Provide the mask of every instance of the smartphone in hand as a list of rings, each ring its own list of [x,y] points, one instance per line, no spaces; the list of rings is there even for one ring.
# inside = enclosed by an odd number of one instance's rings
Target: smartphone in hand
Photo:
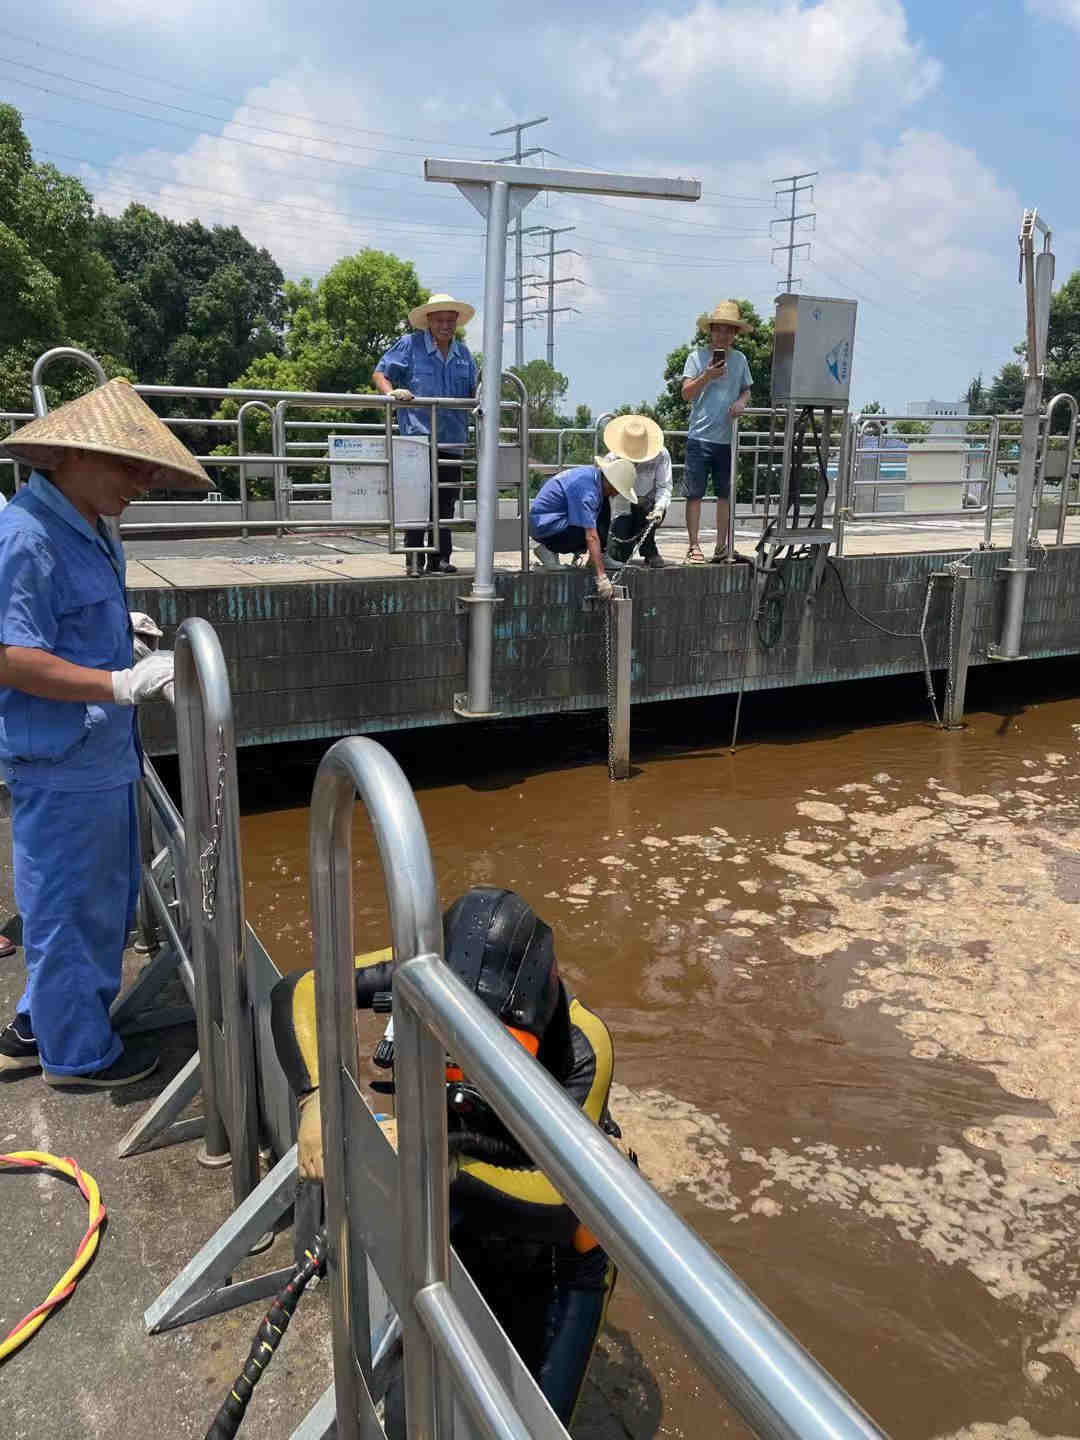
[[[712,365],[717,366],[723,366],[726,361],[726,347],[716,347],[712,353]]]

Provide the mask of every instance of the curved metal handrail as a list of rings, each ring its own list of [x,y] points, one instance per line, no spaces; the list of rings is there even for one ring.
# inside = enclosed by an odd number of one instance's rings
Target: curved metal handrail
[[[186,845],[186,879],[191,912],[191,944],[197,982],[196,1005],[206,1119],[205,1155],[211,1162],[231,1151],[234,1201],[239,1204],[259,1182],[259,1139],[253,1020],[246,961],[246,936],[239,838],[239,814],[231,692],[224,658],[216,632],[206,620],[194,616],[181,623],[175,641],[175,701],[179,762]],[[224,1087],[218,1084],[214,1030],[219,1024],[223,1035]]]
[[[35,362],[32,370],[31,383],[32,404],[35,415],[40,418],[48,414],[48,405],[45,393],[43,377],[46,371],[54,362],[64,359],[76,360],[85,365],[94,373],[98,386],[106,384],[107,378],[103,368],[98,360],[88,352],[77,347],[61,346],[52,348],[41,355]]]
[[[1032,509],[1032,539],[1037,538],[1039,530],[1038,518],[1045,478],[1046,465],[1050,449],[1051,427],[1055,410],[1062,404],[1066,405],[1071,416],[1066,440],[1065,461],[1062,479],[1062,490],[1056,530],[1056,544],[1064,544],[1064,532],[1067,513],[1069,488],[1077,435],[1079,407],[1075,398],[1067,392],[1060,392],[1049,401],[1045,414],[1045,435],[1036,484],[1036,497]]]
[[[268,402],[257,400],[247,400],[239,407],[236,418],[237,432],[237,454],[242,457],[247,455],[244,437],[244,418],[252,410],[260,410],[267,415],[271,423],[272,443],[274,431],[274,409]],[[239,467],[239,482],[241,513],[241,518],[246,520],[248,516],[247,465],[242,463]]]
[[[370,1378],[370,1338],[366,1322],[353,1330],[352,1315],[368,1315],[366,1257],[350,1251],[346,1189],[345,1086],[359,1087],[355,1030],[352,833],[355,802],[359,795],[371,819],[386,888],[395,965],[423,954],[442,958],[442,921],[430,848],[412,789],[396,761],[375,740],[353,737],[340,740],[324,755],[315,779],[310,812],[310,864],[325,1180],[329,1272],[332,1286],[333,1336],[338,1434],[346,1440],[355,1434],[360,1401],[356,1361]],[[421,1207],[428,1236],[442,1236],[443,1278],[448,1270],[445,1065],[441,1044],[413,1019],[394,1040],[403,1040],[410,1061],[397,1067],[398,1090],[417,1103],[416,1086],[426,1097],[425,1115],[434,1125],[435,1141],[422,1166],[418,1158],[423,1136],[415,1131],[398,1134],[402,1194],[414,1193],[426,1176]],[[413,1397],[434,1395],[434,1354],[418,1317],[412,1309],[401,1317],[410,1360],[407,1377],[410,1423],[416,1425],[424,1402]],[[402,1254],[433,1252],[428,1247],[406,1241]],[[426,1278],[406,1274],[415,1294]],[[421,1065],[412,1063],[418,1038],[423,1057]]]

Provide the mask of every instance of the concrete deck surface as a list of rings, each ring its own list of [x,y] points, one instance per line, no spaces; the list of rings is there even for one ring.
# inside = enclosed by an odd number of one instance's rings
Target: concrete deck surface
[[[404,576],[404,556],[387,554],[384,541],[342,535],[285,533],[238,538],[131,540],[126,542],[128,586],[139,589],[186,589],[353,579],[381,579]],[[979,547],[983,538],[983,522],[934,522],[904,521],[900,515],[884,523],[853,523],[845,528],[844,553],[850,555],[921,553]],[[683,564],[687,546],[686,531],[667,527],[658,534],[658,548],[669,565]],[[472,573],[472,534],[455,538],[454,562],[464,576]],[[736,534],[738,548],[750,555],[761,527],[738,524]],[[993,546],[1006,550],[1011,540],[1011,520],[1004,520],[993,527]],[[496,569],[514,571],[520,568],[520,551],[496,552]],[[1070,517],[1066,524],[1065,543],[1080,544],[1080,517]],[[708,556],[715,545],[715,529],[704,529],[700,541]],[[1046,530],[1040,537],[1046,546],[1054,544],[1055,534]]]

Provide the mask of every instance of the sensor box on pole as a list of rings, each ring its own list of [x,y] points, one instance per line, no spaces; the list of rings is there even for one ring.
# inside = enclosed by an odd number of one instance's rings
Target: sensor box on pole
[[[857,307],[856,302],[794,293],[785,293],[777,296],[770,398],[774,406],[845,409],[848,403]]]

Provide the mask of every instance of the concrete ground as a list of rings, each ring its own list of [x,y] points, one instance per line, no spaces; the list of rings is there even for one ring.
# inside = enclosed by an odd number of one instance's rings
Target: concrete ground
[[[144,1436],[202,1437],[243,1363],[266,1302],[157,1336],[147,1336],[142,1313],[227,1217],[231,1206],[230,1171],[199,1168],[196,1141],[118,1160],[116,1144],[194,1049],[193,1028],[164,1032],[160,1072],[116,1095],[51,1090],[37,1073],[0,1084],[0,1151],[38,1149],[76,1160],[97,1179],[108,1215],[98,1252],[69,1301],[2,1367],[5,1418],[0,1430],[6,1440],[106,1440],[143,1440]],[[0,1311],[0,1333],[5,1334],[45,1295],[71,1262],[86,1224],[87,1207],[75,1187],[61,1178],[33,1172],[0,1171],[4,1283]],[[306,1298],[252,1403],[246,1428],[266,1440],[285,1440],[329,1382],[331,1369],[326,1291]],[[22,950],[0,964],[0,1015],[10,1019],[23,984]],[[12,884],[9,822],[0,818],[0,922],[11,914]],[[254,1273],[291,1263],[291,1236],[285,1231],[269,1252],[247,1263]]]
[[[131,540],[124,543],[128,558],[127,584],[136,589],[177,589],[295,582],[299,580],[370,579],[403,574],[404,556],[387,554],[384,539],[313,533],[286,533],[279,537],[267,534],[245,538]],[[890,516],[883,522],[849,524],[845,530],[843,553],[853,555],[954,551],[965,546],[977,549],[984,538],[982,521],[923,522]],[[664,559],[672,565],[684,563],[688,539],[682,528],[666,527],[658,533],[658,547]],[[456,536],[454,558],[462,575],[472,573],[472,534]],[[736,530],[737,547],[750,556],[761,530],[756,520],[753,525],[738,523]],[[521,566],[519,550],[496,552],[496,569],[516,570]],[[994,525],[994,546],[1006,550],[1011,538],[1011,519]],[[1066,524],[1065,543],[1080,543],[1080,517],[1070,517]],[[707,556],[715,545],[715,530],[704,529],[700,540]],[[1053,544],[1055,535],[1047,530],[1041,537],[1045,545]]]

